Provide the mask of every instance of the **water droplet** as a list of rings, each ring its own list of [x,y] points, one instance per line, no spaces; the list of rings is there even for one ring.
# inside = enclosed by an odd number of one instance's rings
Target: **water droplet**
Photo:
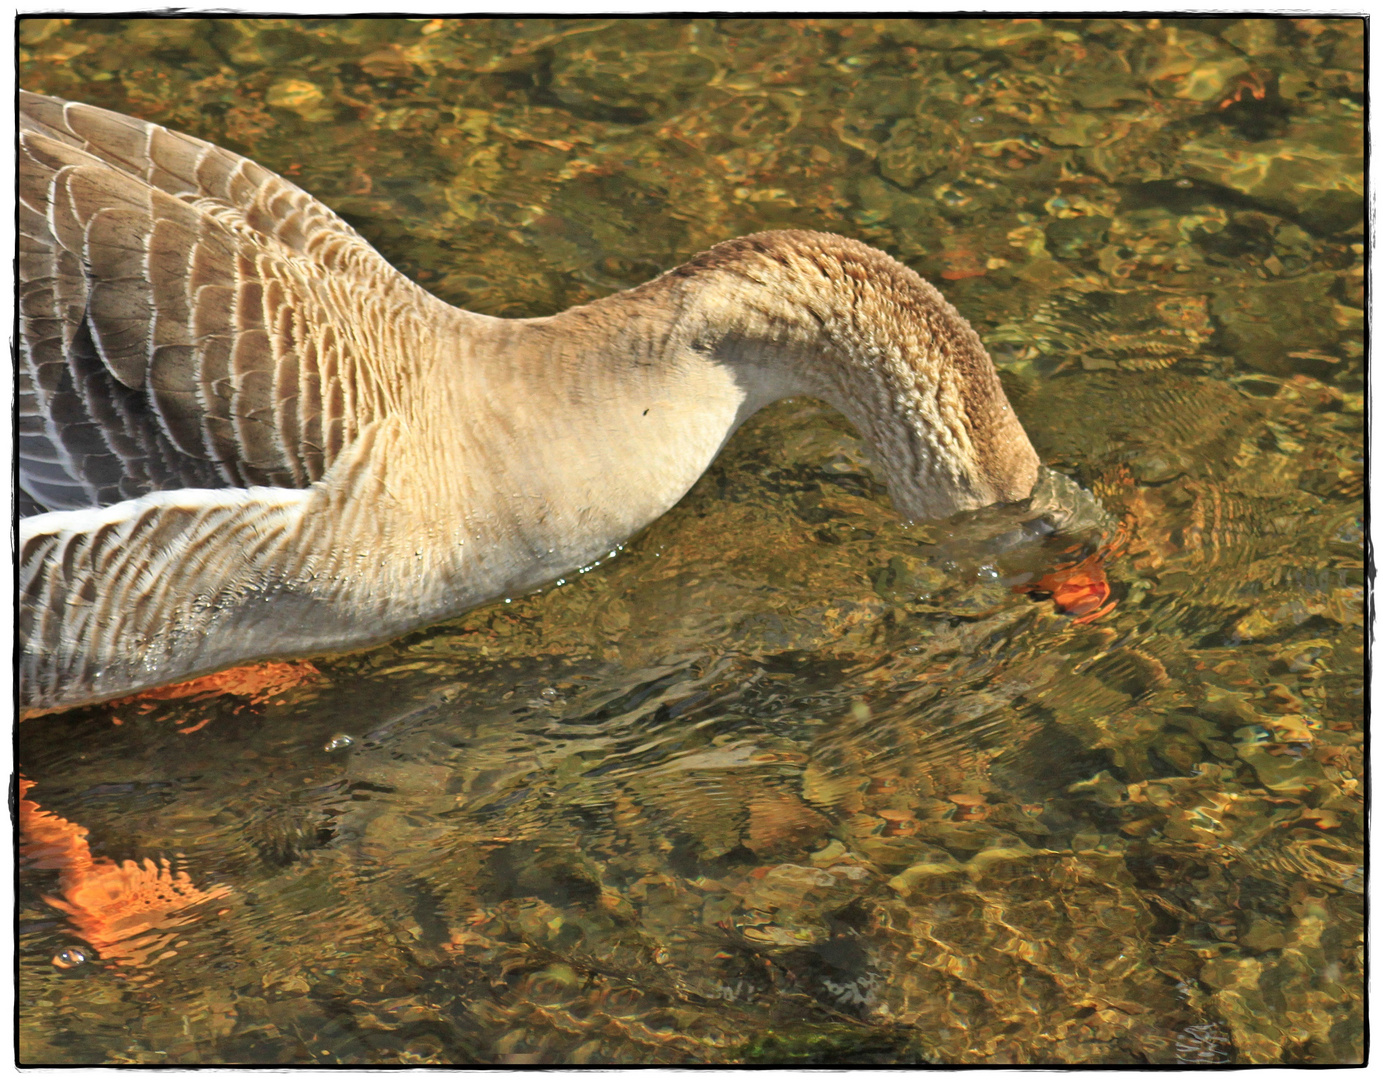
[[[324,751],[329,753],[352,746],[355,740],[349,735],[343,733],[339,733],[332,736],[323,747]]]
[[[61,969],[70,969],[86,963],[89,958],[82,948],[73,946],[62,950],[55,954],[52,959],[52,964]]]

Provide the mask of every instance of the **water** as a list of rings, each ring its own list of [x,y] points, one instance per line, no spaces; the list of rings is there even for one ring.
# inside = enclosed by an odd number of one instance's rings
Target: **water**
[[[222,143],[296,179],[345,215],[396,265],[450,301],[495,315],[542,315],[638,282],[727,236],[785,225],[841,231],[884,247],[937,283],[983,334],[1043,461],[1099,495],[1111,519],[1077,536],[995,543],[1017,520],[900,526],[853,430],[816,402],[784,402],[753,419],[679,507],[596,568],[377,649],[242,679],[232,693],[96,707],[21,726],[20,1060],[38,1063],[1343,1063],[1362,1057],[1363,417],[1362,30],[1357,20],[886,20],[26,20],[21,26],[21,85],[138,114]]]

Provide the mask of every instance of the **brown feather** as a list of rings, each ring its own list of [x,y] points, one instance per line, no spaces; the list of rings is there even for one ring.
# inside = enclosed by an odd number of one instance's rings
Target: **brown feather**
[[[26,459],[45,464],[21,468],[21,484],[31,510],[79,508],[194,483],[238,486],[260,483],[301,486],[319,479],[366,416],[345,417],[341,411],[358,404],[341,382],[355,382],[360,365],[402,325],[416,334],[418,309],[434,302],[389,266],[331,211],[287,181],[228,151],[129,117],[26,93],[21,95],[20,218],[21,412],[44,418],[26,427]],[[342,289],[322,289],[319,282],[343,257],[356,274]],[[314,335],[332,342],[326,350],[305,348]],[[306,353],[330,359],[319,367]],[[323,400],[334,410],[321,417]]]

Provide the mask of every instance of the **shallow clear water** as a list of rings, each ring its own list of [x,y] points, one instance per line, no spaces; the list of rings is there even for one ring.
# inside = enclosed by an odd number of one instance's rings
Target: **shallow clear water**
[[[1120,525],[1071,552],[1055,541],[994,555],[981,522],[903,528],[849,425],[813,401],[781,403],[751,421],[682,504],[604,563],[555,586],[245,694],[92,708],[21,725],[20,1060],[41,1063],[1343,1063],[1362,1057],[1363,420],[1362,23],[1345,20],[758,21],[30,20],[21,23],[21,85],[126,111],[220,142],[294,178],[350,219],[391,261],[450,301],[495,315],[541,315],[638,282],[725,237],[771,227],[827,228],[880,245],[941,286],[986,339],[1042,459],[1094,491]],[[1086,582],[1104,611],[1060,604]]]

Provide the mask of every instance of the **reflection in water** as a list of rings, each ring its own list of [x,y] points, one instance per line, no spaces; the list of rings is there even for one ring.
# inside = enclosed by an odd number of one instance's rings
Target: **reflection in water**
[[[640,281],[725,236],[784,225],[842,231],[884,247],[936,281],[977,326],[1045,463],[1097,494],[1106,512],[1043,528],[1050,506],[905,527],[892,514],[853,431],[813,402],[786,402],[754,418],[678,508],[601,565],[535,594],[261,685],[238,681],[227,695],[110,704],[22,724],[19,761],[44,801],[21,799],[20,1046],[25,1063],[1340,1063],[1362,1056],[1363,423],[1362,30],[1350,20],[480,20],[42,20],[21,23],[23,85],[143,115],[215,140],[296,178],[350,217],[393,261],[448,300],[497,315],[540,315]],[[186,872],[144,858],[177,850]]]
[[[110,707],[118,711],[127,706],[135,705],[137,713],[146,714],[155,710],[152,702],[185,699],[202,701],[222,695],[231,695],[244,699],[244,705],[236,708],[237,712],[246,706],[260,706],[268,704],[288,689],[311,680],[320,673],[309,661],[293,662],[267,662],[225,670],[178,683],[153,688],[109,702]],[[191,734],[201,729],[212,718],[208,716],[187,727],[188,718],[178,718],[182,734]],[[117,725],[122,722],[118,715],[112,715],[112,721]]]
[[[58,889],[62,897],[43,896],[45,903],[66,914],[73,933],[91,945],[101,959],[120,965],[142,968],[177,955],[175,929],[193,922],[199,917],[184,910],[226,896],[230,889],[222,884],[203,891],[194,886],[186,871],[173,872],[167,859],[117,862],[92,855],[87,840],[88,830],[40,808],[28,795],[35,783],[20,776],[18,810],[20,857],[26,871],[58,871]],[[69,968],[88,961],[87,951],[72,946],[59,951],[52,961],[57,968]]]

